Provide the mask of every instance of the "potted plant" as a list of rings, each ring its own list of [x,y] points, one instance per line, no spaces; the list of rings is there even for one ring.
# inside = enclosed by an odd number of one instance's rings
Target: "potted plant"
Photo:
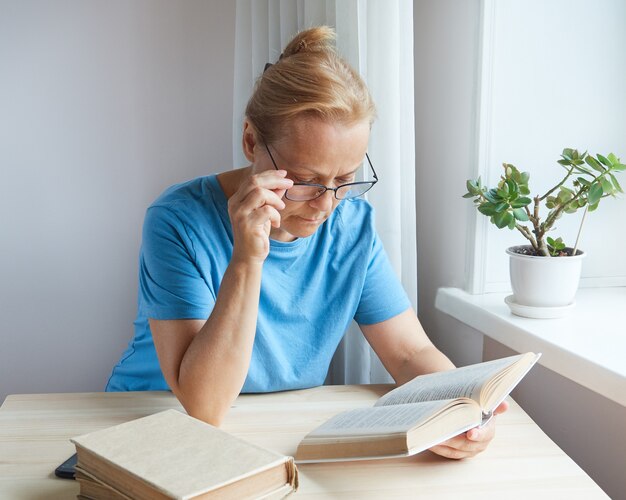
[[[511,164],[503,163],[504,172],[496,187],[490,188],[483,186],[480,178],[467,181],[467,192],[463,198],[472,198],[477,210],[499,228],[517,229],[529,243],[523,245],[511,247],[506,251],[510,257],[510,272],[513,295],[506,298],[506,302],[514,313],[531,317],[559,317],[572,307],[580,276],[582,259],[586,255],[577,247],[586,214],[595,210],[603,198],[624,192],[615,175],[626,168],[614,154],[594,156],[585,152],[581,154],[575,149],[565,148],[558,163],[566,172],[562,180],[542,195],[530,196],[529,182],[530,174],[519,170]],[[584,212],[574,245],[567,246],[562,237],[554,237],[549,235],[558,219],[564,214],[574,214],[581,208]],[[544,219],[541,213],[542,206],[549,211]]]

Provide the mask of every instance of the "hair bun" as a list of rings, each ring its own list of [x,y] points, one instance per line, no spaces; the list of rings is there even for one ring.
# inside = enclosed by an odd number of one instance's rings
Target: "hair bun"
[[[245,115],[253,126],[259,140],[271,145],[277,140],[288,135],[294,121],[300,118],[317,118],[333,123],[351,124],[366,120],[371,125],[376,113],[374,104],[365,83],[360,76],[338,53],[335,46],[335,32],[331,27],[320,26],[300,32],[288,43],[276,64],[267,64],[263,74],[258,78],[253,92],[246,107]]]
[[[319,26],[299,32],[285,48],[281,57],[287,57],[300,53],[323,52],[335,52],[335,33],[333,29],[327,26]]]

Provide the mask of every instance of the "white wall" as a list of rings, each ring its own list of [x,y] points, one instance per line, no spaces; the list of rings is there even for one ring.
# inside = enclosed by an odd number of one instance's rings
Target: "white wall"
[[[137,260],[143,214],[150,201],[171,183],[232,167],[232,118],[235,3],[228,0],[56,1],[0,0],[0,402],[9,393],[102,390],[111,369],[130,339],[136,310]]]
[[[476,271],[488,291],[508,289],[508,262],[503,250],[508,246],[525,242],[518,233],[491,227],[483,216],[477,219],[470,201],[462,198],[466,180],[488,166],[492,180],[498,178],[501,161],[511,162],[530,171],[538,191],[551,178],[559,178],[560,171],[555,162],[563,148],[569,146],[605,153],[611,151],[626,160],[626,95],[622,83],[626,78],[626,34],[615,26],[626,19],[626,3],[620,0],[605,0],[594,2],[559,0],[544,1],[500,0],[458,2],[453,0],[416,0],[414,5],[415,49],[416,164],[419,311],[424,328],[438,345],[459,364],[480,360],[481,349],[470,330],[459,332],[459,326],[433,308],[436,289],[444,285],[464,288],[472,259],[466,240],[472,240],[476,225],[486,224],[486,238],[478,244],[485,267]],[[590,254],[584,263],[583,284],[626,284],[626,261],[619,256],[626,242],[623,220],[626,215],[626,200],[623,194],[619,199],[604,199],[597,212],[589,214],[580,246]],[[493,20],[492,60],[482,61],[481,6],[495,5]],[[480,131],[487,136],[487,154],[479,157],[479,132],[480,93],[484,86],[492,86],[481,111],[490,113],[490,127]],[[570,235],[580,215],[562,217],[557,226],[564,236]],[[483,81],[480,63],[491,64],[491,81]],[[602,36],[592,36],[593,29],[602,31]],[[575,78],[563,75],[575,70]]]

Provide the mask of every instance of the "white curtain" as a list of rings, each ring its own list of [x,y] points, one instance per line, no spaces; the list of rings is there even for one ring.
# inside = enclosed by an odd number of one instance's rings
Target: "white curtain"
[[[234,167],[244,166],[246,162],[241,149],[242,124],[245,107],[256,80],[267,62],[275,63],[284,45],[300,30],[324,24],[336,27],[338,50],[362,76],[368,85],[377,107],[378,117],[372,129],[368,151],[380,181],[367,197],[375,208],[377,230],[393,265],[415,309],[417,298],[414,121],[413,91],[413,9],[411,0],[384,1],[376,0],[237,0],[233,145]],[[380,383],[393,381],[363,337],[357,326],[352,324],[334,358],[327,382],[339,384]]]

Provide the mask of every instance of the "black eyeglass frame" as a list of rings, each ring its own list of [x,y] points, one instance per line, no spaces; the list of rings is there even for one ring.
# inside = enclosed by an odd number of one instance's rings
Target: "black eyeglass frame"
[[[285,197],[291,201],[302,202],[315,200],[320,197],[328,191],[333,191],[334,195],[337,200],[345,200],[343,199],[351,200],[362,196],[372,189],[378,181],[378,177],[369,157],[369,156],[366,152],[365,156],[372,171],[374,180],[372,181],[362,181],[343,184],[334,188],[315,183],[300,183],[294,182],[293,186],[305,186],[318,188],[320,191],[315,197],[304,200],[295,200],[289,197],[289,189],[285,193]],[[337,195],[337,191],[348,186],[368,184],[370,185],[368,189],[356,196],[349,198],[339,198]],[[264,145],[276,170],[279,170],[271,152],[267,144]]]

